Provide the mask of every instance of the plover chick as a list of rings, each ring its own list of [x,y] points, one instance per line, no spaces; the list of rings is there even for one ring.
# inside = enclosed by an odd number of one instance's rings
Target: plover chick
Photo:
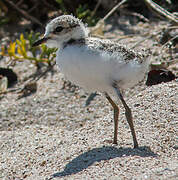
[[[103,93],[109,102],[112,106],[114,110],[114,138],[113,143],[117,144],[118,121],[119,113],[119,108],[113,99],[114,96],[120,99],[125,109],[125,113],[127,121],[131,130],[132,135],[135,149],[138,145],[138,144],[132,118],[131,110],[126,103],[121,93],[125,89],[131,87],[143,79],[145,74],[148,69],[148,57],[141,54],[135,52],[129,49],[124,46],[112,41],[97,38],[93,38],[88,36],[88,30],[82,22],[78,19],[70,15],[64,15],[56,18],[47,24],[45,33],[43,38],[34,43],[34,47],[42,43],[46,43],[48,47],[53,47],[58,48],[56,59],[57,64],[62,72],[66,77],[69,80],[75,84],[80,86],[87,90],[94,91],[99,91]]]

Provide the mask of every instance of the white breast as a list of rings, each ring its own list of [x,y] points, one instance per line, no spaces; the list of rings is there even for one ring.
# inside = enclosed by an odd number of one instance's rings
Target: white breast
[[[146,71],[146,65],[142,64],[137,64],[139,63],[133,60],[131,63],[127,63],[123,60],[122,56],[118,57],[112,56],[105,52],[104,51],[100,52],[96,51],[96,52],[89,50],[86,45],[81,47],[77,46],[68,46],[62,50],[58,50],[56,60],[59,67],[61,71],[66,77],[69,80],[75,84],[80,86],[86,89],[91,91],[95,91],[108,92],[113,91],[111,86],[113,81],[117,81],[119,86],[122,88],[126,88],[132,86],[142,79],[143,79],[144,75]]]

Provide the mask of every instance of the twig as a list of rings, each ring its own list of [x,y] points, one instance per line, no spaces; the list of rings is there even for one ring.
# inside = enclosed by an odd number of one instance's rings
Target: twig
[[[113,8],[110,12],[106,14],[104,18],[103,17],[102,21],[105,21],[115,10],[127,1],[128,0],[123,0],[114,7]]]
[[[141,43],[145,41],[146,40],[158,35],[158,34],[162,32],[162,28],[161,30],[157,31],[159,32],[153,33],[147,37],[144,38],[139,41],[132,46],[131,47],[131,48],[135,48],[137,46]]]
[[[16,6],[20,6],[23,2],[23,0],[19,0],[16,4]]]
[[[124,3],[128,0],[123,0],[115,6],[106,16],[103,17],[105,18],[103,18],[97,22],[97,23],[94,27],[90,28],[90,34],[97,34],[98,35],[99,34],[103,34],[102,28],[103,30],[104,26],[104,22],[114,11]]]
[[[15,9],[20,13],[27,19],[31,20],[31,21],[36,23],[40,25],[41,26],[43,26],[43,24],[35,18],[31,16],[23,10],[16,6],[13,2],[9,0],[4,0],[8,3]]]
[[[95,8],[91,14],[91,18],[94,16],[99,6],[100,6],[101,0],[99,0],[95,7]]]
[[[159,59],[161,59],[163,55],[163,52],[162,52],[166,45],[170,44],[168,43],[177,38],[178,38],[178,35],[176,35],[176,36],[167,41],[165,44],[163,44],[162,48],[161,46],[160,55],[161,55]]]
[[[178,29],[178,26],[171,26],[169,27],[165,27],[168,29]]]
[[[131,48],[135,48],[137,46],[141,43],[145,41],[146,40],[158,35],[158,34],[162,32],[162,31],[165,27],[163,27],[162,29],[155,33],[153,33],[147,37],[144,38],[137,42],[132,46],[131,47]],[[177,38],[178,36],[178,35],[172,38],[163,45],[160,51],[160,54],[162,54],[162,51],[165,46],[171,41]],[[171,27],[166,27],[167,29],[177,29],[177,26],[169,26]]]
[[[178,18],[173,14],[169,12],[157,4],[151,0],[144,0],[148,6],[155,10],[156,12],[164,16],[168,19],[172,21],[177,24],[178,24]]]
[[[149,20],[141,14],[140,14],[136,12],[132,12],[125,10],[119,10],[123,13],[129,15],[135,16],[142,20],[146,22],[149,22]]]
[[[28,10],[27,12],[30,13],[35,9],[38,7],[38,3],[36,3],[33,7]]]
[[[137,46],[141,43],[148,39],[150,39],[153,35],[153,34],[149,36],[144,38],[137,42],[133,45],[132,44],[131,49],[136,47]]]
[[[161,53],[162,51],[162,50],[168,43],[177,38],[178,38],[178,35],[176,35],[176,36],[172,38],[169,40],[164,44],[163,45],[161,49]]]
[[[118,39],[116,39],[116,38],[115,36],[116,41],[115,39],[115,42],[118,42],[122,40],[123,39],[131,38],[138,35],[134,34],[130,34],[128,35],[120,35]]]

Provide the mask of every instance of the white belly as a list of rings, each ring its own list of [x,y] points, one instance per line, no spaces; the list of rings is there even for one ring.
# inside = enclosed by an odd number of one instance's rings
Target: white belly
[[[122,57],[112,57],[104,52],[99,53],[95,53],[91,51],[88,51],[86,47],[69,46],[69,47],[57,52],[56,60],[59,67],[61,71],[66,77],[69,80],[75,84],[80,86],[88,90],[93,91],[99,91],[104,92],[113,91],[111,86],[113,81],[117,81],[120,88],[126,88],[132,86],[142,79],[143,79],[146,69],[144,66],[134,61],[126,64],[122,59]]]

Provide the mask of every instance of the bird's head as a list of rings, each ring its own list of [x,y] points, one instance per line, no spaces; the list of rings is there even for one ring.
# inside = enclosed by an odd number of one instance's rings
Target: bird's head
[[[66,43],[72,39],[75,40],[84,38],[88,36],[88,31],[84,24],[77,18],[71,15],[63,15],[54,19],[47,24],[46,28],[45,33],[42,39],[39,40],[34,43],[33,46],[37,46],[43,43],[45,43],[48,45],[46,46],[58,48],[63,47],[65,43]]]

